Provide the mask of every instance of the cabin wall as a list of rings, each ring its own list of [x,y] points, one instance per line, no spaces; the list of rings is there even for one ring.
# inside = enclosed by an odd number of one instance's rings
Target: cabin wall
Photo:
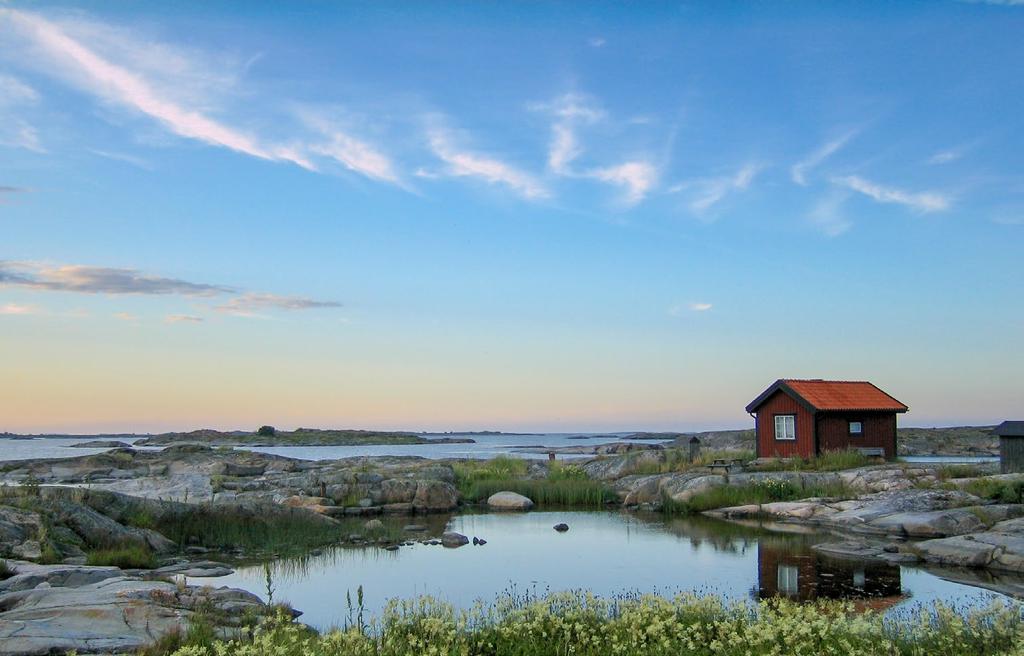
[[[836,412],[818,414],[817,427],[818,442],[821,453],[825,451],[852,449],[867,447],[884,448],[886,459],[893,459],[896,455],[896,413]],[[858,436],[849,434],[849,421],[861,421],[863,425],[863,433]]]
[[[1024,437],[1001,437],[999,441],[1000,445],[1000,460],[1002,473],[1015,473],[1024,472]]]
[[[815,424],[813,415],[794,399],[780,390],[767,399],[756,411],[757,451],[758,457],[798,457],[809,458],[815,454]],[[779,414],[796,414],[796,441],[775,440],[774,417]]]

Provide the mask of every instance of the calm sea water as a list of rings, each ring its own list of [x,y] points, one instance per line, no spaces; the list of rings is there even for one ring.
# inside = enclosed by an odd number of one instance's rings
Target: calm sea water
[[[489,541],[485,546],[468,545],[455,549],[417,544],[389,552],[379,547],[330,549],[318,555],[273,562],[270,569],[275,601],[287,601],[304,612],[303,621],[320,629],[343,624],[347,616],[346,592],[355,600],[357,587],[362,586],[368,613],[380,614],[387,600],[433,595],[464,609],[478,600],[488,603],[510,589],[519,594],[580,589],[608,597],[631,592],[653,592],[669,595],[684,591],[703,591],[743,600],[779,595],[796,599],[845,598],[892,613],[910,612],[917,605],[940,601],[965,606],[984,604],[1003,595],[945,580],[923,569],[825,558],[810,549],[811,544],[836,538],[815,534],[786,534],[709,519],[673,519],[622,512],[544,512],[467,515],[433,519],[435,532],[446,528]],[[241,568],[231,576],[213,579],[191,579],[191,583],[241,587],[266,598],[266,568],[260,565]],[[551,528],[558,522],[567,522],[571,530],[561,534]]]
[[[250,447],[255,451],[308,460],[324,460],[360,456],[379,456],[384,455],[417,456],[434,459],[451,458],[491,458],[498,455],[511,453],[524,458],[547,458],[544,453],[518,452],[519,448],[538,447],[590,446],[619,441],[627,434],[550,433],[546,434],[502,434],[498,435],[446,434],[424,435],[429,438],[472,438],[476,443],[462,444],[378,445],[362,446],[314,446]],[[101,452],[105,449],[69,448],[74,444],[97,439],[109,439],[102,436],[89,438],[38,438],[29,440],[0,438],[0,460],[73,457]],[[568,454],[559,454],[559,459],[581,457]],[[137,439],[111,438],[131,444]]]

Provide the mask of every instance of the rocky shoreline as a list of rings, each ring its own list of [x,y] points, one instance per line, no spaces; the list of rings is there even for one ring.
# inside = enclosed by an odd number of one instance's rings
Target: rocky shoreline
[[[468,537],[446,533],[447,514],[465,505],[456,475],[463,462],[410,457],[374,457],[311,461],[199,444],[177,444],[158,451],[118,447],[97,455],[0,463],[0,554],[14,571],[0,585],[0,656],[76,649],[83,653],[131,651],[191,622],[198,607],[215,610],[217,629],[226,635],[249,627],[224,618],[262,613],[262,601],[245,591],[186,587],[183,576],[215,577],[230,573],[232,565],[206,559],[222,552],[229,561],[266,556],[232,545],[230,535],[214,545],[203,541],[211,527],[234,522],[245,529],[288,530],[309,534],[310,544],[373,545],[391,550],[415,542],[456,547],[469,542]],[[833,557],[920,564],[940,568],[944,575],[1013,594],[1024,594],[1024,583],[1012,577],[1024,573],[1024,505],[975,496],[968,491],[982,484],[1024,487],[1024,476],[995,475],[993,465],[973,466],[969,476],[953,479],[942,465],[886,463],[838,471],[715,471],[698,466],[674,472],[671,452],[660,444],[632,442],[569,449],[600,453],[592,458],[569,462],[530,461],[522,465],[522,479],[542,483],[554,472],[583,478],[611,488],[623,509],[656,510],[672,503],[685,503],[712,489],[786,483],[800,489],[833,485],[850,493],[842,498],[812,498],[719,508],[704,513],[711,517],[775,528],[803,528],[834,533],[838,539],[816,547]],[[86,564],[96,551],[111,546],[136,546],[155,559],[147,569]],[[490,510],[527,511],[535,502],[522,495],[505,490],[489,496],[483,505]],[[86,627],[85,617],[96,616],[96,624]],[[287,541],[305,544],[290,534]]]

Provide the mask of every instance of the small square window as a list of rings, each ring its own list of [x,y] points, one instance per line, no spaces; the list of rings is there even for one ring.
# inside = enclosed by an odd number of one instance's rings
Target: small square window
[[[863,427],[862,422],[858,421],[849,421],[849,433],[852,435],[861,435],[863,432]]]
[[[775,415],[774,419],[775,425],[775,440],[781,440],[792,441],[796,439],[795,432],[795,415]]]

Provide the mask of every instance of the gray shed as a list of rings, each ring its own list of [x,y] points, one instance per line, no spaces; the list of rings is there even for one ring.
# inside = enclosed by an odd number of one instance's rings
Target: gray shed
[[[1000,451],[1001,473],[1009,473],[1024,472],[1024,421],[1005,421],[991,431],[1000,439]]]

